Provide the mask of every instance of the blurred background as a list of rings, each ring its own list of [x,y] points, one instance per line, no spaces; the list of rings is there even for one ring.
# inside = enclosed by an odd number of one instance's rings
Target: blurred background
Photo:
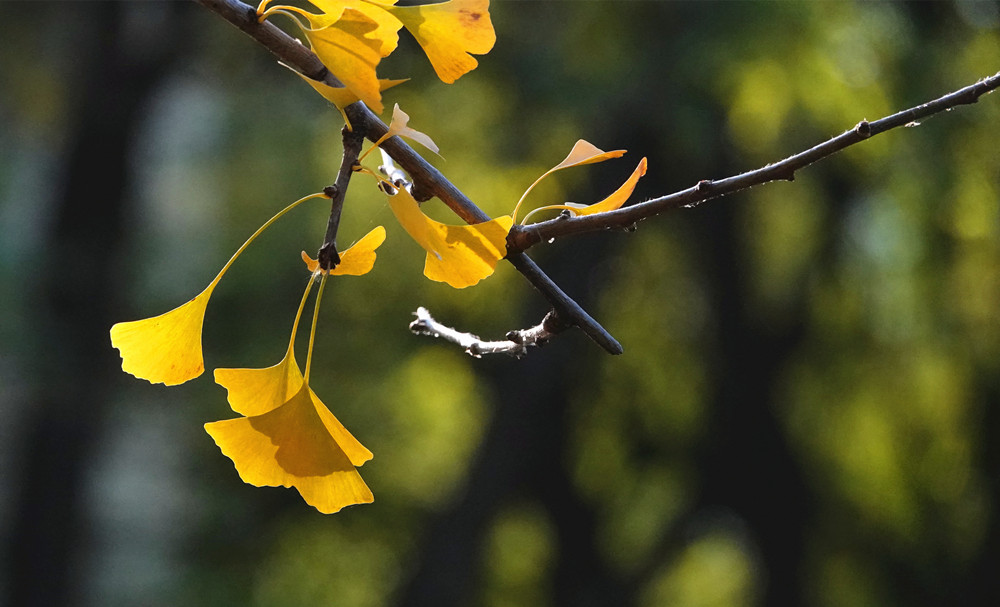
[[[152,386],[123,373],[107,334],[112,323],[166,312],[198,293],[249,234],[285,204],[333,182],[340,159],[340,114],[254,42],[204,8],[183,2],[0,2],[0,459],[0,603],[8,605],[404,606],[995,605],[1000,599],[1000,105],[998,96],[878,137],[798,172],[793,183],[776,183],[643,222],[637,232],[584,235],[534,248],[529,254],[625,345],[614,358],[575,331],[521,360],[470,358],[450,344],[411,335],[406,326],[420,304],[445,323],[493,339],[541,320],[546,304],[507,263],[478,287],[457,291],[421,277],[424,253],[407,237],[367,179],[351,185],[339,241],[349,243],[380,223],[390,232],[371,275],[332,280],[323,301],[313,373],[314,389],[376,457],[361,469],[377,500],[326,517],[302,502],[295,490],[245,486],[201,425],[234,416],[210,373],[179,387]],[[454,86],[441,84],[407,33],[380,75],[413,79],[384,95],[442,147],[436,165],[491,215],[506,213],[531,182],[584,138],[604,149],[629,149],[624,159],[560,172],[533,193],[529,204],[598,201],[616,188],[644,155],[650,162],[635,199],[652,197],[775,162],[854,126],[944,94],[1000,71],[1000,9],[996,2],[498,2],[490,8],[499,42]],[[324,233],[328,205],[318,200],[283,218],[238,260],[215,291],[204,326],[206,367],[270,366],[280,360],[307,275],[298,252],[316,252]]]

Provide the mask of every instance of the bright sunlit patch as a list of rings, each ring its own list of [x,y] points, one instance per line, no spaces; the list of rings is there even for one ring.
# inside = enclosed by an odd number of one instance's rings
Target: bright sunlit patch
[[[203,324],[206,308],[216,283],[212,282],[201,294],[174,310],[152,318],[115,324],[110,331],[112,345],[120,351],[122,358],[122,370],[136,377],[154,383],[177,385],[199,376],[204,370],[201,341]]]
[[[514,220],[509,216],[503,216],[486,222],[469,225],[449,225],[438,222],[428,217],[421,211],[417,202],[405,189],[399,189],[390,199],[389,204],[397,219],[411,237],[427,252],[424,270],[425,277],[440,282],[444,282],[455,288],[462,288],[474,285],[494,272],[498,261],[506,255],[506,238]]]
[[[272,7],[263,13],[264,17],[277,13],[293,17],[309,41],[310,46],[326,67],[357,97],[378,113],[382,113],[381,86],[376,74],[376,68],[380,61],[394,50],[398,42],[398,30],[402,24],[394,17],[380,8],[364,3],[353,3],[352,8],[345,8],[344,3],[336,2],[329,7],[333,12],[316,14],[307,12],[298,7],[282,5]]]
[[[403,23],[423,49],[442,82],[453,83],[464,74],[476,68],[479,63],[470,54],[482,55],[489,52],[495,43],[496,38],[489,14],[489,0],[451,0],[447,2],[400,7],[392,6],[385,8]]]
[[[350,92],[331,92],[310,82],[318,92],[342,109],[353,98],[363,101],[378,114],[383,110],[380,91],[388,86],[380,86],[375,70],[382,59],[392,53],[398,46],[398,31],[405,26],[421,46],[441,80],[449,84],[478,66],[477,60],[473,56],[488,53],[495,43],[496,38],[489,14],[489,0],[454,0],[410,6],[394,6],[395,0],[310,0],[320,13],[311,13],[299,7],[288,5],[269,6],[269,0],[263,0],[257,8],[258,20],[264,20],[277,13],[293,18],[306,36],[312,49],[324,64],[345,86]]]

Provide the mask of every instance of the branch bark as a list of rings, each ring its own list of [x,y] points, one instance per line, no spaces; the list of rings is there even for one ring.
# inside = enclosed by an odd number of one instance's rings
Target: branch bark
[[[343,154],[342,163],[335,184],[325,189],[324,193],[331,197],[331,211],[324,241],[318,252],[318,262],[321,268],[328,272],[341,262],[336,246],[336,238],[339,228],[340,219],[347,190],[361,151],[364,140],[362,136],[345,128],[342,130],[343,146]]]
[[[872,122],[861,121],[853,128],[814,147],[763,167],[721,180],[703,180],[688,189],[609,212],[585,216],[573,217],[564,214],[554,219],[523,226],[514,226],[508,237],[508,251],[523,251],[538,243],[575,234],[612,229],[630,229],[640,221],[672,209],[693,207],[707,200],[724,196],[772,181],[783,180],[792,181],[796,171],[848,147],[900,126],[917,126],[918,120],[963,105],[976,103],[981,96],[1000,87],[1000,72],[932,101],[899,112]]]

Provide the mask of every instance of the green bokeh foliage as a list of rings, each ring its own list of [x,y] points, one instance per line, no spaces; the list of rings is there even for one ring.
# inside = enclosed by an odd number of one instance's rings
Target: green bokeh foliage
[[[407,237],[370,181],[359,176],[351,184],[339,240],[346,245],[380,223],[389,231],[371,275],[332,279],[324,299],[313,373],[315,390],[376,457],[361,469],[377,501],[324,518],[287,490],[246,487],[203,432],[200,424],[232,415],[209,376],[171,392],[119,378],[114,408],[169,410],[168,449],[180,452],[170,488],[184,497],[145,584],[117,587],[123,568],[93,574],[80,593],[104,604],[155,604],[372,607],[420,603],[415,576],[440,576],[427,545],[491,480],[471,476],[477,463],[498,458],[487,439],[509,400],[539,393],[558,412],[548,434],[557,457],[529,461],[525,470],[545,470],[503,487],[474,525],[475,561],[454,580],[464,605],[575,605],[571,586],[611,588],[620,605],[763,605],[788,597],[810,605],[916,605],[956,598],[985,605],[999,590],[982,576],[997,562],[1000,365],[1000,99],[988,95],[977,104],[880,136],[799,172],[794,182],[773,184],[643,222],[635,234],[607,233],[564,239],[530,252],[624,344],[625,355],[610,358],[576,332],[518,362],[470,359],[451,345],[411,335],[405,328],[418,304],[449,324],[490,338],[539,321],[546,306],[507,264],[476,288],[458,291],[422,278],[423,251]],[[853,126],[943,94],[1000,70],[1000,17],[994,3],[498,2],[491,7],[499,42],[477,69],[454,85],[442,85],[406,40],[384,75],[413,79],[384,95],[439,144],[443,158],[427,157],[490,215],[508,213],[524,189],[582,137],[605,149],[628,148],[626,159],[560,173],[532,195],[533,204],[597,201],[613,190],[644,155],[650,167],[635,197],[651,197],[778,160]],[[190,45],[148,106],[132,156],[141,187],[130,194],[122,319],[166,311],[196,293],[247,235],[284,204],[331,183],[340,161],[339,114],[253,43],[204,9],[186,11],[190,40],[155,40],[132,7],[151,44]],[[0,139],[16,158],[0,166],[4,242],[0,274],[11,297],[0,303],[4,352],[30,384],[42,376],[18,355],[44,347],[31,336],[31,256],[46,247],[43,211],[31,211],[44,171],[61,153],[72,44],[63,41],[39,55],[25,52],[40,26],[22,7],[7,19],[2,60],[0,110],[13,126]],[[326,202],[316,200],[281,221],[240,259],[217,289],[206,320],[206,360],[212,366],[268,366],[280,359],[307,274],[297,254],[316,251],[325,229]],[[119,557],[132,539],[94,549],[94,559]],[[504,445],[513,461],[526,443],[513,431]],[[442,204],[428,203],[434,217],[449,217]],[[104,433],[124,433],[111,416]],[[786,467],[756,477],[773,460]],[[139,529],[164,524],[140,517]],[[565,571],[591,573],[575,583]]]

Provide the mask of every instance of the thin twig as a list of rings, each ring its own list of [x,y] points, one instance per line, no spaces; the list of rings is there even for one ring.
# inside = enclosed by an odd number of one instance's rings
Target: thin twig
[[[491,354],[504,354],[519,358],[525,356],[529,347],[542,345],[565,328],[555,311],[550,311],[537,326],[508,332],[505,340],[493,341],[485,341],[473,334],[459,331],[442,324],[434,319],[426,308],[419,306],[414,314],[417,318],[408,326],[412,332],[419,335],[426,335],[452,342],[464,348],[467,353],[476,358]]]
[[[792,181],[796,171],[846,148],[897,127],[914,125],[921,119],[963,105],[975,103],[983,95],[1000,87],[1000,72],[994,75],[932,101],[897,113],[872,122],[862,121],[853,128],[814,147],[764,167],[720,180],[703,180],[688,189],[609,212],[576,217],[565,216],[524,226],[514,226],[508,237],[508,251],[523,251],[538,243],[575,234],[612,229],[628,229],[645,219],[673,209],[693,207],[707,200],[724,196],[772,181],[781,180]]]
[[[318,261],[321,268],[328,272],[341,262],[336,246],[336,238],[339,228],[340,219],[348,187],[359,157],[364,141],[364,137],[344,127],[342,131],[343,143],[343,152],[342,163],[335,184],[324,191],[331,199],[331,209],[324,241],[318,252]]]

